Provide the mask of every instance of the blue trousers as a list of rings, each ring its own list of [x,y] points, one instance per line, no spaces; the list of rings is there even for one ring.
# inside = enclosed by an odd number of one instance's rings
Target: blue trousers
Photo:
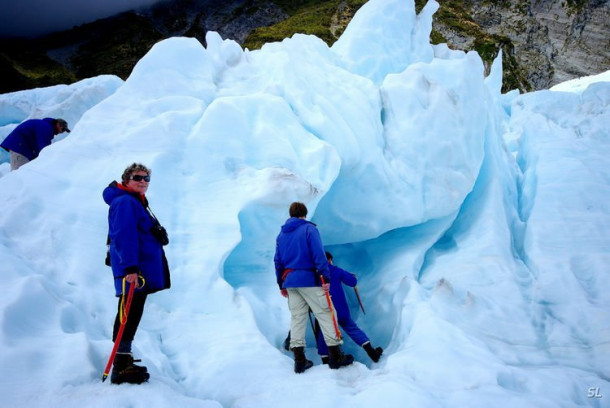
[[[360,329],[350,316],[346,316],[338,319],[338,324],[349,337],[359,346],[361,346],[367,342],[370,341],[366,334]],[[324,341],[324,337],[319,329],[317,321],[316,322],[317,347],[319,356],[328,356],[328,347]]]

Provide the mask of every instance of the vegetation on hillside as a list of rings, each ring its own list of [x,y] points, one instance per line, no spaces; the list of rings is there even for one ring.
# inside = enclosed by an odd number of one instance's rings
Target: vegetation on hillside
[[[148,52],[153,45],[164,37],[145,19],[131,12],[126,12],[112,19],[106,19],[35,39],[13,39],[0,41],[0,73],[4,74],[0,81],[0,92],[4,93],[19,90],[61,84],[69,84],[82,79],[104,74],[113,74],[126,79],[139,59]]]
[[[3,47],[0,46],[0,77],[0,93],[5,93],[23,89],[27,89],[75,82],[77,78],[73,73],[62,65],[49,58],[44,52],[21,46],[25,43],[17,41]]]
[[[298,1],[284,0],[273,0],[274,3],[291,17],[272,26],[257,28],[247,37],[243,45],[244,47],[252,50],[261,48],[264,43],[280,41],[297,33],[316,35],[330,46],[337,40],[355,13],[368,0],[302,0]]]
[[[103,35],[92,37],[85,43],[79,46],[78,52],[70,59],[70,63],[77,77],[84,78],[111,73],[124,79],[128,77],[136,63],[147,53],[154,44],[163,39],[162,34],[157,31],[148,20],[133,13],[124,13],[121,22],[114,29],[107,32]]]

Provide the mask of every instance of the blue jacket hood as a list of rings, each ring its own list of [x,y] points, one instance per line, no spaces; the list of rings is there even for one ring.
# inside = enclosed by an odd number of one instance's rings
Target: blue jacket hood
[[[123,190],[118,187],[118,181],[113,181],[104,189],[103,194],[103,198],[107,205],[111,205],[114,199],[126,195],[130,195],[140,201],[141,200],[140,196],[136,193],[132,193],[128,191]],[[149,204],[148,203],[145,197],[143,202],[145,207]]]
[[[290,217],[281,228],[281,232],[288,233],[292,232],[302,225],[307,223],[311,223],[311,222],[301,218]],[[316,225],[312,223],[314,226]]]
[[[106,204],[110,205],[115,198],[122,195],[127,194],[129,194],[125,191],[121,190],[117,187],[118,183],[115,181],[113,181],[104,189],[103,194],[103,198]]]

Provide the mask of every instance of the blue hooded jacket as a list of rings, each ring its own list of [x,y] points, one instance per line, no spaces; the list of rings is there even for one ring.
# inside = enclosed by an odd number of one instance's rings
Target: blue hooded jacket
[[[164,270],[162,245],[149,230],[156,223],[146,209],[138,194],[119,189],[116,182],[112,182],[103,192],[104,201],[110,206],[108,215],[110,246],[110,259],[115,282],[116,295],[120,296],[122,292],[122,281],[126,274],[139,272],[145,280],[144,287],[135,290],[151,293],[168,288],[169,282]]]
[[[41,150],[51,144],[52,140],[55,136],[54,125],[55,119],[51,118],[45,118],[43,119],[33,119],[25,121],[16,127],[5,139],[0,146],[6,150],[21,154],[30,160],[37,158]]]
[[[337,318],[340,320],[351,317],[345,294],[343,289],[342,284],[352,287],[357,286],[357,279],[355,275],[336,266],[329,263],[329,267],[331,276],[330,284],[331,283],[329,291],[337,314]]]
[[[276,241],[276,250],[274,260],[278,286],[282,289],[300,287],[307,287],[320,286],[319,274],[323,275],[326,282],[330,284],[329,266],[318,230],[314,224],[304,219],[290,217],[282,227]],[[282,282],[282,277],[287,269],[291,270]]]

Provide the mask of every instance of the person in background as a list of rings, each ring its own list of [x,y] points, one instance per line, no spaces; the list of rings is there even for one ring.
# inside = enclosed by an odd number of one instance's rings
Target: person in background
[[[111,382],[117,384],[125,382],[137,384],[147,381],[150,377],[146,367],[135,365],[132,353],[132,343],[142,316],[147,295],[170,287],[169,270],[162,246],[169,242],[165,229],[161,226],[148,207],[148,201],[145,196],[150,182],[151,170],[141,164],[133,163],[124,170],[121,184],[114,181],[103,191],[103,199],[109,206],[108,220],[109,228],[109,248],[110,262],[114,278],[115,294],[119,297],[118,308],[113,330],[113,343],[116,339],[121,323],[121,304],[129,289],[129,285],[136,285],[123,334],[114,359],[111,377]],[[126,284],[122,285],[125,278]]]
[[[11,171],[16,170],[24,164],[38,157],[42,149],[50,145],[55,135],[65,132],[70,132],[67,122],[63,119],[45,118],[43,119],[33,119],[27,120],[18,125],[3,141],[0,146],[10,153],[10,159]]]
[[[353,320],[351,316],[342,284],[352,287],[357,286],[357,277],[353,274],[338,267],[333,264],[333,257],[330,252],[326,252],[326,256],[329,264],[331,278],[330,283],[330,292],[332,300],[336,313],[339,326],[343,329],[355,343],[364,348],[364,349],[373,362],[378,362],[383,352],[381,347],[374,348],[366,334],[361,330]],[[328,348],[322,335],[317,329],[317,343],[318,353],[321,357],[323,363],[328,363]]]
[[[315,224],[306,220],[307,208],[303,203],[295,202],[290,205],[289,212],[290,217],[282,227],[276,241],[276,249],[274,259],[276,274],[276,279],[282,295],[288,298],[288,303],[291,314],[290,347],[294,354],[294,373],[301,373],[313,366],[312,362],[305,357],[305,333],[307,322],[308,310],[311,310],[319,322],[323,336],[328,346],[329,362],[329,368],[335,369],[351,364],[354,356],[343,354],[340,346],[342,342],[335,331],[330,308],[325,293],[328,289],[329,283],[322,286],[319,278],[321,274],[330,283],[329,265],[326,259],[321,239]]]

